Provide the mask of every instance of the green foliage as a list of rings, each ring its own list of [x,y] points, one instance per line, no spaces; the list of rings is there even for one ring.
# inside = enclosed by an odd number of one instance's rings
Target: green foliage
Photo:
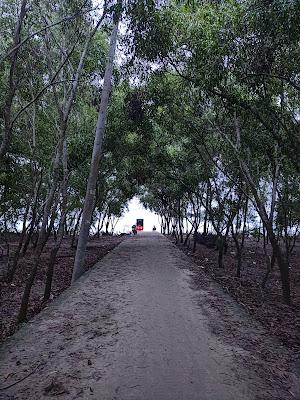
[[[278,194],[276,204],[277,225],[281,227],[286,214],[297,224],[297,180],[299,176],[299,87],[300,48],[299,43],[299,2],[295,0],[270,2],[225,0],[221,1],[173,1],[167,2],[145,0],[124,2],[123,14],[126,27],[122,40],[125,62],[118,62],[115,72],[97,192],[97,210],[108,208],[118,216],[127,202],[135,193],[139,193],[150,208],[174,213],[179,201],[190,207],[211,186],[213,202],[211,218],[220,221],[236,209],[240,191],[249,193],[249,184],[241,167],[243,160],[268,213],[270,209],[270,188],[274,185],[276,165],[279,165]],[[66,52],[74,48],[69,60],[58,74],[58,84],[48,90],[15,120],[14,133],[8,157],[1,164],[1,183],[2,209],[15,208],[17,215],[33,192],[23,184],[42,171],[41,204],[52,178],[52,166],[60,118],[57,103],[61,104],[70,87],[87,32],[92,28],[91,14],[85,13],[92,4],[88,1],[83,12],[48,31],[37,34],[21,46],[18,56],[16,75],[18,79],[12,106],[12,117],[34,98],[50,79]],[[83,203],[100,97],[108,44],[107,35],[109,27],[99,29],[92,42],[85,62],[78,93],[68,122],[67,139],[69,182],[69,207],[78,209]],[[39,30],[46,22],[43,15],[54,21],[76,12],[82,4],[78,2],[43,2],[33,5],[26,18],[22,33],[23,37]],[[18,15],[8,1],[3,1],[0,20],[3,39],[0,44],[0,52],[3,57],[12,45],[12,36]],[[0,91],[6,94],[9,84],[9,58],[0,65]],[[240,138],[237,138],[236,121],[240,127]],[[4,107],[5,97],[0,98],[0,108]],[[1,120],[1,135],[5,123]],[[108,12],[111,18],[113,8]]]

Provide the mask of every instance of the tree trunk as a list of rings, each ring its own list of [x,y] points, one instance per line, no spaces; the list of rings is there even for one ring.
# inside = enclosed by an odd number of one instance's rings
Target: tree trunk
[[[163,235],[166,235],[166,220],[164,217],[163,221],[162,230]]]
[[[99,240],[100,237],[100,232],[101,228],[100,227],[101,217],[99,217],[98,221],[97,230],[97,234],[96,235]]]
[[[34,232],[37,216],[37,205],[36,202],[32,208],[32,216],[28,232],[26,236],[26,239],[23,245],[22,250],[22,255],[24,256],[26,253],[31,240]]]
[[[246,197],[246,202],[244,206],[243,221],[242,239],[241,243],[241,247],[243,250],[244,245],[246,229],[247,219],[248,207],[249,199],[250,198]]]
[[[94,205],[96,186],[98,171],[102,149],[103,138],[106,124],[107,114],[111,85],[112,73],[117,41],[118,29],[118,19],[115,23],[111,36],[109,52],[109,56],[104,77],[103,87],[97,125],[96,129],[94,145],[91,163],[91,167],[88,181],[80,231],[73,272],[72,282],[75,282],[84,272],[84,262],[85,254],[89,233]]]
[[[192,252],[195,253],[197,245],[197,238],[198,230],[198,226],[195,227],[193,242],[193,247]]]
[[[259,244],[261,237],[261,225],[262,223],[260,219],[258,230],[258,236],[257,241]]]
[[[239,244],[238,236],[237,235],[235,231],[234,233],[233,223],[231,226],[232,236],[235,243],[236,249],[237,264],[236,273],[236,277],[240,278],[241,277],[241,273],[242,255],[242,245]]]
[[[179,227],[179,233],[180,243],[183,243],[183,232],[181,220],[179,218],[179,223],[178,221]]]
[[[219,268],[223,268],[224,267],[223,263],[224,247],[224,238],[221,233],[220,235],[218,232],[217,244],[218,252],[218,266]]]
[[[95,27],[87,37],[76,71],[71,88],[69,97],[65,99],[63,107],[61,109],[57,100],[58,111],[60,116],[59,126],[60,128],[60,133],[53,163],[53,181],[46,200],[44,210],[41,230],[40,230],[34,257],[34,264],[29,278],[26,284],[22,299],[21,306],[18,318],[19,323],[26,320],[27,309],[31,290],[37,271],[43,249],[53,228],[54,220],[51,220],[48,232],[47,229],[48,220],[53,201],[60,178],[59,173],[65,140],[68,120],[75,96],[77,89],[80,76],[90,41],[104,17],[104,12],[101,19],[100,19]],[[55,213],[54,209],[52,215]]]
[[[81,218],[83,210],[84,209],[81,209],[77,218],[76,224],[75,225],[74,230],[72,235],[71,248],[77,247],[76,245],[75,247],[75,242],[77,233]]]
[[[18,322],[20,323],[26,321],[27,316],[27,312],[30,296],[31,291],[37,272],[41,256],[42,253],[47,240],[47,233],[46,229],[50,211],[50,199],[51,203],[55,192],[54,186],[52,186],[45,206],[43,218],[42,227],[38,237],[37,245],[35,250],[33,262],[33,266],[29,277],[26,283],[24,291],[21,302],[21,304],[18,316]]]
[[[13,39],[12,48],[15,48],[10,56],[10,65],[7,92],[6,98],[4,99],[4,103],[3,110],[0,110],[0,115],[2,115],[4,120],[4,133],[2,141],[0,147],[0,159],[5,156],[7,152],[10,145],[12,133],[12,113],[13,99],[14,99],[17,87],[16,76],[17,65],[17,61],[19,49],[18,45],[21,41],[21,34],[22,26],[26,16],[27,11],[26,9],[28,0],[23,0],[21,4],[18,20]]]
[[[107,236],[109,233],[109,228],[110,220],[110,216],[108,216],[107,219],[105,226],[105,232]]]
[[[63,159],[63,181],[61,193],[62,193],[61,214],[61,218],[57,238],[55,245],[51,251],[50,258],[47,270],[46,277],[46,281],[44,293],[43,302],[46,302],[50,297],[54,270],[57,254],[61,246],[63,240],[67,213],[67,185],[68,181],[67,160],[67,146],[65,140],[64,144]]]
[[[191,235],[194,228],[193,226],[189,232],[187,232],[186,238],[185,236],[184,246],[186,246],[189,240],[190,236]]]
[[[169,216],[168,218],[167,216],[166,221],[167,235],[170,235],[171,234],[170,227],[170,221],[171,223]]]
[[[24,215],[23,219],[22,230],[19,241],[17,250],[16,251],[13,258],[13,262],[11,266],[10,264],[9,267],[7,277],[7,281],[11,283],[13,280],[15,273],[17,269],[21,251],[23,244],[26,232],[26,224],[27,218],[29,211],[30,206],[28,201]]]
[[[24,291],[22,298],[20,309],[18,316],[18,322],[22,322],[26,321],[28,305],[31,291],[36,275],[43,250],[48,238],[47,231],[47,227],[49,219],[50,211],[53,206],[53,202],[57,188],[58,183],[59,179],[59,169],[63,152],[64,138],[60,137],[57,146],[53,163],[53,181],[50,189],[48,193],[44,208],[42,220],[42,225],[39,233],[37,242],[33,258],[33,266],[29,277],[26,283]],[[56,212],[54,209],[52,214]]]

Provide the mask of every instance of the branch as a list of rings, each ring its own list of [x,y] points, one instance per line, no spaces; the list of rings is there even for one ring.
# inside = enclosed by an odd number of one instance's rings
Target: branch
[[[286,82],[296,89],[296,90],[300,91],[300,87],[288,78],[280,75],[263,73],[253,73],[247,75],[241,79],[242,81],[253,77],[263,76],[269,78],[273,78],[282,80]]]
[[[216,89],[206,89],[208,93],[212,94],[222,99],[229,101],[230,103],[238,106],[254,115],[259,122],[270,132],[274,135],[274,131],[273,127],[266,123],[266,122],[259,112],[249,105],[246,101],[239,99],[234,98],[233,96],[228,94],[223,91],[220,91]],[[188,76],[179,71],[178,67],[173,62],[168,55],[167,57],[170,64],[174,69],[178,75],[189,82],[193,83],[199,87],[201,87],[201,82],[199,79]]]
[[[14,50],[10,61],[8,81],[8,89],[5,98],[3,106],[0,112],[3,116],[4,122],[4,135],[0,147],[0,157],[2,157],[6,154],[11,138],[11,133],[10,129],[11,123],[11,112],[13,100],[16,92],[16,81],[15,83],[18,50]],[[15,31],[13,40],[13,44],[16,45],[20,42],[21,36],[21,31],[24,19],[25,19],[27,11],[26,8],[27,4],[27,0],[23,0],[22,2],[17,24]]]
[[[76,46],[77,42],[75,42],[72,48],[60,66],[51,79],[48,85],[45,86],[36,96],[19,111],[14,118],[11,123],[11,128],[12,128],[15,122],[24,111],[29,107],[42,96],[47,89],[55,83],[56,85],[55,80],[61,70],[67,62],[69,58],[73,52]],[[56,82],[59,83],[61,82]]]
[[[75,18],[82,13],[82,10],[88,1],[89,0],[86,0],[84,3],[77,12],[70,16],[67,16],[58,21],[51,24],[47,25],[40,29],[34,32],[21,41],[15,46],[0,60],[0,64],[4,62],[6,59],[12,55],[14,51],[15,51],[29,40],[36,35],[45,31],[50,28],[54,27],[67,21],[71,20]],[[96,9],[97,8],[93,8],[86,11],[83,13],[87,13],[92,11]]]
[[[81,72],[83,68],[86,56],[90,43],[106,15],[107,9],[107,1],[105,0],[104,4],[103,13],[101,17],[98,21],[96,25],[89,34],[86,39],[80,58],[74,77],[73,83],[71,88],[70,93],[64,112],[64,118],[65,122],[67,122],[76,93]]]
[[[205,141],[202,141],[202,145],[204,148],[209,158],[218,170],[224,174],[244,195],[255,205],[253,201],[249,195],[244,191],[238,182],[234,179],[222,168],[220,166],[214,159],[214,158],[208,149],[205,143]],[[196,137],[194,134],[193,137],[195,140],[193,144],[193,146],[198,154],[199,154],[203,161],[205,166],[206,166],[206,161],[203,156],[203,155],[199,149],[198,145],[196,143]],[[213,128],[217,128],[216,127],[211,120],[208,120],[213,127]],[[218,160],[222,162],[223,165],[224,163],[220,159],[219,157]]]
[[[14,386],[28,378],[29,376],[33,375],[42,364],[38,364],[36,368],[24,377],[20,379],[17,381],[16,382],[4,387],[1,387],[0,390],[1,391],[8,389]]]

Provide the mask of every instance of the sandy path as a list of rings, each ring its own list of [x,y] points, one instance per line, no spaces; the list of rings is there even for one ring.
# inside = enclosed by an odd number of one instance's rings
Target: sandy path
[[[189,284],[191,279],[188,272],[182,268],[190,261],[164,237],[158,234],[144,234],[124,241],[100,262],[75,285],[66,291],[44,311],[4,344],[0,352],[0,386],[3,387],[27,377],[9,389],[0,391],[0,399],[39,399],[58,396],[63,399],[136,400],[238,400],[255,399],[254,387],[259,388],[259,381],[253,386],[253,375],[247,382],[245,376],[251,375],[241,365],[237,366],[234,354],[240,350],[224,344],[208,331],[207,317],[197,305],[197,292],[192,290]]]

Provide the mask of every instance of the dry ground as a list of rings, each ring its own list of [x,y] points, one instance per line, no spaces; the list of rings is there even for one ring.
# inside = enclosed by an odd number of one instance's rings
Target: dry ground
[[[297,366],[291,362],[291,353],[270,336],[267,331],[251,317],[207,275],[203,273],[201,285],[197,267],[168,240],[159,234],[147,234],[125,240],[78,281],[3,345],[0,354],[2,362],[0,368],[1,382],[0,393],[3,399],[40,399],[59,396],[63,399],[140,400],[248,400],[252,399],[275,400],[300,399],[300,392],[297,383]]]
[[[198,244],[195,253],[192,252],[192,243],[187,247],[178,242],[177,245],[193,262],[197,266],[194,268],[195,276],[195,282],[201,285],[203,278],[203,273],[212,278],[220,284],[225,292],[230,294],[249,314],[262,324],[273,337],[278,339],[281,345],[285,346],[292,350],[296,358],[300,359],[300,246],[298,242],[291,258],[291,267],[290,272],[291,280],[292,304],[291,308],[282,303],[282,297],[281,284],[278,267],[276,265],[274,270],[270,275],[264,290],[261,285],[266,272],[265,258],[262,245],[255,240],[248,239],[245,243],[241,275],[241,278],[236,278],[236,267],[235,248],[232,242],[224,258],[224,268],[218,268],[218,255],[217,251]]]
[[[25,257],[20,260],[19,267],[15,275],[15,278],[11,284],[0,282],[0,343],[8,336],[14,333],[17,328],[16,320],[20,305],[25,283],[29,275],[32,264],[32,249],[29,249]],[[51,299],[55,298],[61,294],[66,288],[70,286],[73,264],[74,266],[75,249],[71,247],[71,238],[65,238],[58,254],[55,270],[53,282]],[[29,319],[41,311],[44,306],[41,300],[43,296],[45,281],[45,275],[50,252],[53,244],[53,240],[50,240],[43,254],[41,262],[32,292],[29,307],[28,317]],[[91,268],[93,265],[122,241],[124,237],[112,236],[103,236],[98,239],[93,239],[89,242],[86,255],[85,265],[87,269]],[[0,260],[0,277],[6,267],[7,259],[3,256]],[[17,236],[12,234],[10,242],[11,250],[13,253],[13,247],[17,245]]]

